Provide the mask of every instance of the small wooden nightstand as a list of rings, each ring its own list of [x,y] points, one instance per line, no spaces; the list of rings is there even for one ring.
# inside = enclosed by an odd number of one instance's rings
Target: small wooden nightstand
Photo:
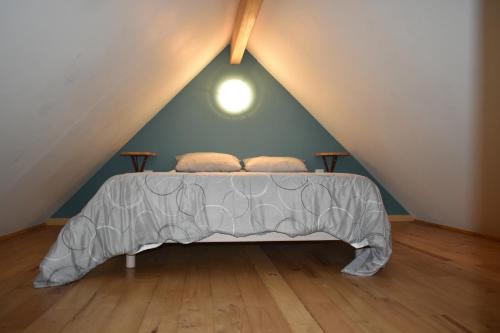
[[[128,156],[131,158],[132,162],[135,172],[143,172],[147,161],[149,157],[153,157],[158,155],[157,154],[153,152],[123,152],[119,155],[124,156]],[[141,162],[139,166],[139,163],[141,157],[143,158],[142,163]]]
[[[338,157],[346,157],[350,156],[350,154],[346,152],[319,152],[314,155],[322,158],[324,165],[325,172],[327,172],[331,173],[334,171]],[[331,163],[329,167],[327,158],[330,157],[331,159]]]

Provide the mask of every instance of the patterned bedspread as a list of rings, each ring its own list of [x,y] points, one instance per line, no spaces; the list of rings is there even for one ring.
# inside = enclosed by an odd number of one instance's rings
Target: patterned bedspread
[[[82,211],[65,225],[51,249],[40,265],[40,272],[34,283],[35,288],[60,285],[79,279],[92,269],[113,256],[137,252],[143,245],[165,242],[169,240],[184,243],[195,242],[216,233],[228,234],[238,237],[269,232],[280,232],[290,236],[304,235],[322,231],[348,243],[358,249],[354,259],[342,272],[360,276],[369,276],[374,274],[388,262],[392,251],[390,227],[378,188],[372,181],[365,177],[351,174],[279,173],[181,173],[169,172],[165,173],[133,173],[114,176],[105,183]]]

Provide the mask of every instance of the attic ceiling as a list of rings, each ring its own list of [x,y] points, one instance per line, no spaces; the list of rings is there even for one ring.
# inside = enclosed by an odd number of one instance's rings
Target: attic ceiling
[[[263,2],[249,44],[250,51],[311,113],[333,135],[417,217],[425,220],[468,228],[471,214],[472,158],[462,153],[474,143],[475,54],[477,9],[474,1],[456,0],[402,2],[398,0],[343,0],[331,1],[274,0]],[[40,223],[56,209],[228,44],[238,2],[233,0],[170,0],[146,1],[122,0],[91,2],[85,0],[40,2],[11,0],[0,2],[0,149],[3,171],[0,175],[0,235]]]
[[[475,138],[476,91],[479,1],[433,0],[404,1],[396,0],[370,1],[366,0],[332,1],[273,0],[264,2],[249,43],[250,51],[268,71],[279,80],[330,133],[340,141],[405,207],[414,216],[423,220],[468,229],[472,228],[474,185],[474,167],[477,161],[473,147]]]
[[[230,37],[237,4],[234,0],[199,1],[195,0],[143,1],[130,0],[88,1],[84,0],[39,2],[40,1],[12,1],[0,2],[0,149],[3,171],[0,175],[0,234],[40,223],[56,209],[205,66],[226,46]]]

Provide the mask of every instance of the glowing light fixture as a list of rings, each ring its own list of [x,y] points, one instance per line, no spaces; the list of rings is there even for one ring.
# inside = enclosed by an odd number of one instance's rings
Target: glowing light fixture
[[[216,98],[217,102],[222,109],[226,112],[230,114],[240,114],[247,110],[251,106],[253,99],[253,93],[251,87],[245,82],[239,79],[230,79],[221,83],[217,89],[216,94]]]

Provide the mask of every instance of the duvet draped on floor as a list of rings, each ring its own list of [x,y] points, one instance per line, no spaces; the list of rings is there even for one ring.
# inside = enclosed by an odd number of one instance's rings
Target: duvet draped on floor
[[[40,265],[40,272],[34,283],[36,288],[60,285],[77,280],[99,264],[116,255],[135,253],[144,245],[169,241],[188,243],[197,241],[216,233],[227,234],[238,237],[269,232],[280,232],[292,237],[317,232],[325,232],[357,248],[355,259],[342,270],[346,273],[361,276],[369,276],[374,274],[388,262],[392,251],[390,225],[378,189],[374,183],[366,177],[350,174],[278,173],[256,173],[246,172],[224,173],[167,173],[134,173],[115,176],[106,181],[82,211],[64,226],[57,239]]]

